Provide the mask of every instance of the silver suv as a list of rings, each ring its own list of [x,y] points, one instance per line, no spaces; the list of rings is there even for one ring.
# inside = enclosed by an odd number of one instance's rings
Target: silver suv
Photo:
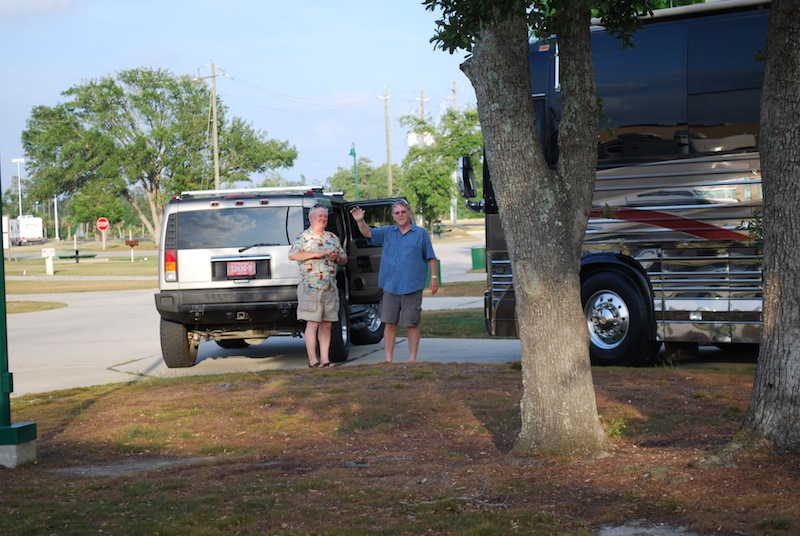
[[[303,324],[296,319],[298,272],[297,263],[288,259],[288,252],[296,236],[307,226],[309,209],[319,202],[329,207],[328,229],[338,235],[348,255],[348,263],[336,273],[341,302],[339,320],[334,326],[331,344],[331,361],[344,361],[348,357],[351,341],[355,344],[374,344],[383,338],[383,328],[377,311],[382,292],[377,285],[381,248],[367,245],[349,214],[349,206],[340,195],[326,193],[319,187],[299,187],[185,192],[168,202],[163,218],[159,256],[159,291],[155,296],[156,307],[161,317],[160,336],[164,361],[169,368],[194,366],[201,340],[214,340],[222,348],[241,348],[260,343],[274,335],[302,336]],[[391,223],[391,205],[395,199],[362,201],[357,204],[366,210],[369,225],[377,226]]]

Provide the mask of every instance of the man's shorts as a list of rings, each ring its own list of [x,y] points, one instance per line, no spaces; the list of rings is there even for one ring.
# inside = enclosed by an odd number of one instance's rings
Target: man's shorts
[[[398,295],[385,291],[384,290],[381,305],[381,321],[390,324],[398,324],[407,327],[415,327],[419,325],[421,320],[422,290],[410,294]]]
[[[338,289],[324,290],[309,289],[305,284],[301,283],[298,287],[298,299],[297,316],[298,320],[302,320],[316,322],[328,321],[333,322],[338,321],[339,305]]]

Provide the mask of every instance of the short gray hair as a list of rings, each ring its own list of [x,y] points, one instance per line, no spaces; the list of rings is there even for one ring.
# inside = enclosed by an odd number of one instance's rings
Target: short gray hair
[[[319,209],[323,209],[327,215],[328,211],[328,207],[326,205],[322,204],[315,204],[309,211],[309,219],[314,212]]]
[[[392,205],[392,211],[394,211],[394,207],[401,206],[405,208],[411,213],[411,208],[409,204],[406,200],[402,199],[400,199],[395,201]]]

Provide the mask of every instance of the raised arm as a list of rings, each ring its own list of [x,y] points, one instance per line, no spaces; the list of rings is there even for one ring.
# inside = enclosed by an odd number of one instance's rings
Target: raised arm
[[[368,226],[364,220],[365,213],[364,210],[356,206],[351,209],[350,212],[351,215],[356,222],[359,230],[364,237],[368,239],[372,236],[371,228]]]

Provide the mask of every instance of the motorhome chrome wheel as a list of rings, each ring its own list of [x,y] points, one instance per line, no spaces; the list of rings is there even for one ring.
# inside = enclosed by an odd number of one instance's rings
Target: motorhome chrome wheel
[[[623,299],[616,293],[609,291],[599,291],[590,297],[584,308],[592,343],[603,349],[612,349],[618,346],[624,339],[628,332],[630,321],[628,308]]]
[[[590,334],[590,357],[593,365],[632,365],[647,362],[654,357],[660,346],[654,339],[654,331],[651,308],[646,299],[642,284],[637,283],[635,275],[610,266],[589,274],[582,281],[581,294],[587,326]]]

